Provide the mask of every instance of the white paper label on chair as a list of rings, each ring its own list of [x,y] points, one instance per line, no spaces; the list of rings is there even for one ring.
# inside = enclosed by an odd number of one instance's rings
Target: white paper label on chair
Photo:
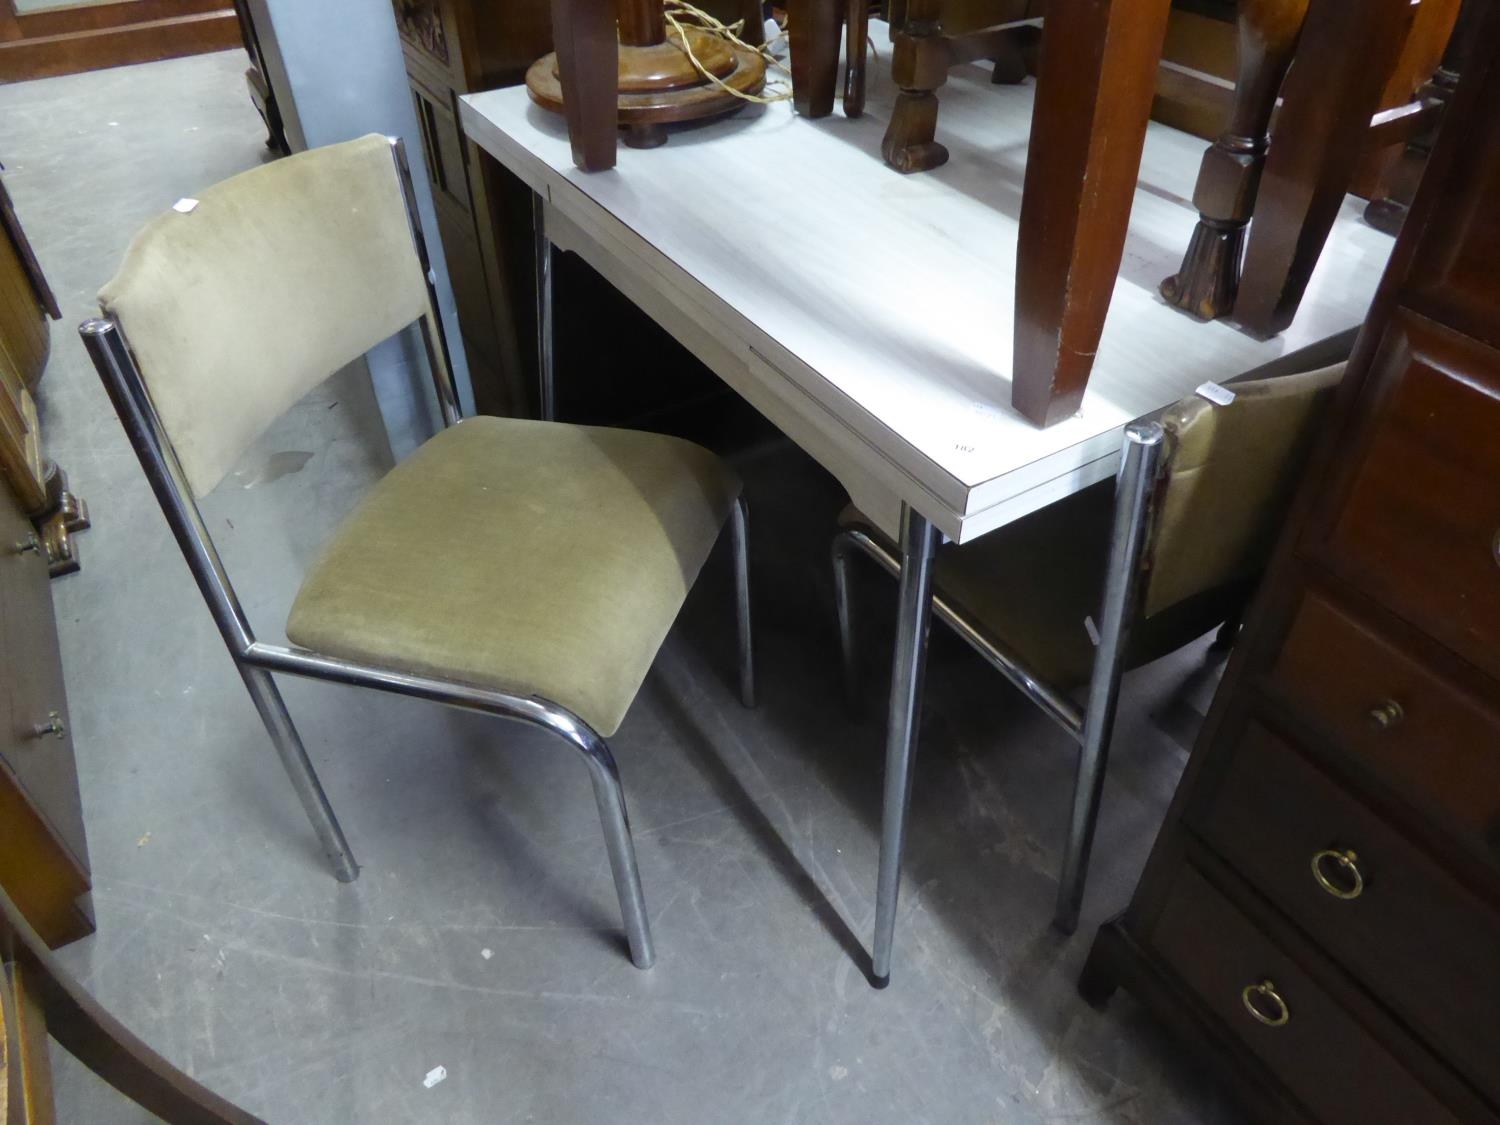
[[[1100,636],[1096,625],[1091,615],[1085,617],[1084,622],[1085,629],[1093,646],[1097,647],[1100,642]]]
[[[1195,393],[1216,405],[1227,406],[1235,400],[1236,394],[1227,388],[1215,382],[1205,382],[1196,388]]]
[[[447,1074],[446,1067],[438,1066],[428,1072],[423,1081],[424,1087],[430,1089],[447,1078]]]
[[[173,210],[185,214],[194,210],[198,206],[199,200],[192,198],[181,198],[173,206]]]

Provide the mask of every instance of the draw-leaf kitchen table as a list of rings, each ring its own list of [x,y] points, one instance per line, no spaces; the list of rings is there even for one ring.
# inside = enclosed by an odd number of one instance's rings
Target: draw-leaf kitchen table
[[[575,252],[843,483],[858,506],[901,545],[903,564],[887,741],[883,820],[872,965],[876,985],[888,980],[931,596],[930,564],[939,536],[965,543],[1116,473],[1126,425],[1215,380],[1220,382],[1346,330],[1362,321],[1391,245],[1389,238],[1357,222],[1357,208],[1346,203],[1292,328],[1276,339],[1258,342],[1222,323],[1200,324],[1163,304],[1155,287],[1174,267],[1198,217],[1190,201],[1202,150],[1201,139],[1153,123],[1148,132],[1121,270],[1087,394],[1078,415],[1043,430],[1009,407],[1018,218],[1030,126],[1033,86],[991,86],[987,69],[977,65],[957,69],[942,94],[951,161],[918,178],[888,170],[878,154],[896,90],[876,67],[863,118],[799,119],[787,102],[750,107],[735,117],[675,134],[657,150],[621,149],[615,170],[590,174],[575,170],[562,118],[532,105],[521,86],[462,97],[460,115],[469,138],[533,189],[538,200],[542,403],[551,408],[550,247]],[[872,36],[889,50],[884,24]]]

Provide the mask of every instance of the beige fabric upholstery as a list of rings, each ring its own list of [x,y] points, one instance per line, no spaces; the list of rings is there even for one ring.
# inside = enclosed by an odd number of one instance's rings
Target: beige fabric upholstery
[[[1172,406],[1161,419],[1168,433],[1167,470],[1147,553],[1147,598],[1144,616],[1133,623],[1125,663],[1130,668],[1152,661],[1202,635],[1241,607],[1272,546],[1300,471],[1317,414],[1344,372],[1342,364],[1317,371],[1232,384],[1235,402],[1221,408],[1195,395]],[[1083,620],[1101,607],[1114,513],[1114,481],[1108,480],[960,547],[949,543],[939,549],[935,563],[935,592],[1048,684],[1066,690],[1088,682],[1095,654]],[[857,525],[898,553],[852,504],[840,519],[845,526]]]
[[[388,139],[373,135],[282,159],[207,188],[189,213],[169,211],[146,226],[132,242],[120,270],[98,295],[102,308],[121,323],[191,487],[198,497],[212,490],[253,440],[314,385],[429,311],[425,280],[410,233],[403,194]]]
[[[739,493],[739,482],[716,456],[689,442],[648,433],[478,416],[443,431],[391,471],[338,530],[308,574],[290,613],[286,634],[297,645],[342,658],[550,699],[571,709],[606,737],[617,729]]]
[[[1168,466],[1153,533],[1144,611],[1148,617],[1213,590],[1245,583],[1263,570],[1301,472],[1317,418],[1341,379],[1346,364],[1341,363],[1315,371],[1230,384],[1236,398],[1227,406],[1217,406],[1198,396],[1187,397],[1168,410],[1161,419],[1169,438]]]

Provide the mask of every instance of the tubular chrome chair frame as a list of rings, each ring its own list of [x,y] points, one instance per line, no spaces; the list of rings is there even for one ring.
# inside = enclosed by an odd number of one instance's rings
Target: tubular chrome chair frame
[[[1143,555],[1155,513],[1153,501],[1165,454],[1165,431],[1158,421],[1143,421],[1127,426],[1117,483],[1109,560],[1098,627],[1099,639],[1083,712],[1062,692],[1033,675],[1019,655],[986,634],[938,594],[931,599],[934,614],[1080,744],[1068,834],[1054,918],[1055,928],[1070,934],[1077,928],[1131,626],[1139,616],[1143,590],[1140,581]],[[833,539],[832,560],[845,688],[852,705],[857,691],[849,564],[853,551],[862,552],[899,580],[902,569],[902,559],[860,528],[845,528]],[[887,974],[895,919],[897,872],[906,816],[904,806],[899,817],[887,817],[881,853],[893,870],[886,872],[884,862],[877,891],[876,978]]]
[[[650,968],[655,958],[623,791],[615,762],[605,739],[575,713],[540,696],[527,696],[330,657],[303,649],[256,641],[119,323],[103,316],[86,321],[78,328],[183,554],[339,881],[352,882],[359,870],[271,674],[276,672],[370,688],[527,723],[556,734],[581,754],[590,772],[632,962],[641,969]],[[427,282],[430,313],[418,318],[444,426],[461,420],[435,288],[403,143],[391,138],[392,155],[405,197],[410,231]],[[743,495],[737,499],[729,520],[734,550],[742,701],[753,706],[753,658],[749,629],[747,511]]]

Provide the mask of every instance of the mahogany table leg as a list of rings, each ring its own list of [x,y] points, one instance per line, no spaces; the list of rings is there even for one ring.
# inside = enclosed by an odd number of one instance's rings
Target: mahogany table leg
[[[996,85],[1012,85],[1022,83],[1028,75],[1026,60],[1020,39],[1020,32],[1015,32],[1005,36],[992,59],[994,65],[991,82]]]
[[[1168,303],[1205,321],[1224,316],[1232,309],[1238,284],[1245,231],[1253,210],[1268,142],[1268,133],[1277,95],[1291,61],[1309,0],[1241,0],[1238,12],[1238,72],[1232,109],[1226,129],[1204,154],[1194,194],[1194,204],[1201,212],[1179,272],[1163,281],[1159,290]]]
[[[1050,0],[1044,27],[1018,237],[1012,405],[1038,424],[1049,425],[1075,414],[1081,402],[1107,313],[1124,245],[1170,0]]]
[[[610,0],[552,0],[552,20],[560,83],[563,92],[565,116],[575,165],[586,171],[599,171],[614,167],[616,159],[618,53],[614,2]]]
[[[940,24],[941,0],[907,0],[903,22],[893,28],[894,38],[892,73],[898,92],[891,119],[882,142],[882,154],[886,162],[897,171],[907,173],[929,170],[945,163],[949,156],[947,148],[934,140],[939,103],[935,91],[945,83],[950,60],[947,41]]]
[[[824,117],[832,112],[837,82],[840,30],[845,0],[788,0],[788,42],[792,75],[794,108],[801,115],[810,118]]]
[[[845,77],[843,104],[845,117],[856,118],[862,115],[865,103],[866,77],[868,53],[869,0],[847,0],[846,22]]]
[[[743,27],[740,37],[743,41],[752,46],[762,46],[765,42],[765,14],[761,0],[741,0]]]
[[[1264,167],[1234,310],[1234,319],[1255,336],[1272,337],[1290,324],[1345,196],[1376,104],[1399,50],[1409,14],[1410,0],[1365,0],[1355,5],[1343,0],[1312,0],[1290,72],[1283,88],[1281,110]]]

